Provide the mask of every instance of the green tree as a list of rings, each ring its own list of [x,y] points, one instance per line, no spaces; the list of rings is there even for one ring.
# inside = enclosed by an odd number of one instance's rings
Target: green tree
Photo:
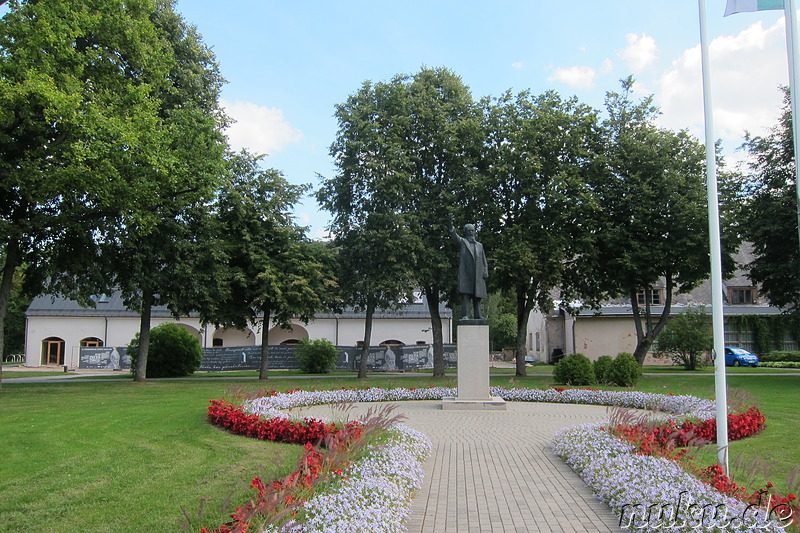
[[[401,148],[404,162],[409,170],[402,195],[412,240],[407,245],[414,251],[412,268],[416,282],[425,294],[432,324],[434,363],[433,376],[444,376],[443,328],[439,308],[442,301],[453,301],[456,284],[457,262],[457,251],[450,241],[448,215],[457,214],[460,220],[469,221],[468,200],[461,193],[474,175],[483,140],[478,106],[474,103],[469,89],[457,75],[445,68],[424,68],[405,81],[407,108],[396,110],[409,116]]]
[[[339,130],[332,152],[340,168],[340,175],[326,183],[321,194],[330,209],[350,214],[380,209],[400,215],[409,229],[402,247],[408,251],[407,262],[413,273],[412,282],[424,292],[431,317],[434,355],[434,375],[444,375],[443,331],[439,308],[442,301],[447,302],[454,293],[457,255],[448,238],[448,215],[457,211],[462,219],[464,199],[456,194],[473,173],[481,144],[479,114],[468,89],[457,75],[445,68],[423,68],[414,75],[399,75],[386,82],[375,83],[365,82],[359,91],[337,107]]]
[[[560,289],[564,300],[569,301],[577,292],[590,297],[588,286],[590,262],[586,258],[593,245],[592,217],[596,209],[591,183],[602,170],[601,151],[601,133],[596,112],[574,99],[564,100],[552,91],[535,97],[526,91],[514,96],[509,92],[498,98],[483,100],[485,128],[487,136],[484,158],[484,178],[472,191],[482,206],[483,239],[496,285],[514,296],[516,304],[516,323],[517,375],[525,376],[526,337],[529,315],[535,309],[550,310],[553,304],[553,290]]]
[[[408,265],[407,252],[402,245],[409,239],[409,228],[398,215],[374,212],[368,214],[364,223],[337,231],[335,242],[338,249],[339,273],[338,277],[344,303],[365,314],[365,328],[360,358],[358,378],[367,378],[367,365],[374,315],[378,309],[395,309],[413,300],[413,279]]]
[[[622,79],[622,93],[607,93],[606,102],[608,117],[604,124],[607,132],[606,149],[610,170],[596,188],[602,203],[596,258],[609,293],[628,296],[632,307],[637,336],[637,346],[633,355],[641,365],[655,338],[667,323],[674,292],[687,292],[708,277],[710,269],[706,187],[704,177],[705,148],[685,131],[675,132],[657,127],[654,122],[658,112],[650,96],[638,102],[631,101],[633,78]],[[660,279],[664,284],[664,298],[660,315],[654,317],[651,294]],[[644,291],[644,310],[639,301],[639,291]],[[730,257],[726,256],[725,264],[731,265]]]
[[[308,187],[290,184],[277,170],[259,168],[260,157],[243,152],[229,156],[230,168],[229,179],[217,198],[218,247],[224,267],[216,283],[223,289],[209,318],[217,323],[241,329],[260,320],[262,331],[260,379],[267,379],[269,366],[269,330],[272,322],[289,329],[293,317],[307,323],[313,319],[316,313],[335,304],[337,285],[334,277],[335,259],[329,247],[322,243],[307,241],[303,229],[294,223],[291,211]]]
[[[23,287],[24,268],[20,268],[14,277],[5,324],[5,335],[4,339],[5,343],[2,353],[7,355],[15,353],[23,353],[25,340],[25,312],[30,303],[32,298],[25,294]]]
[[[140,340],[134,379],[139,382],[145,382],[151,309],[155,305],[168,305],[176,315],[195,309],[193,288],[204,285],[192,280],[199,273],[193,268],[181,268],[182,263],[194,266],[206,251],[205,244],[194,235],[206,225],[210,212],[210,203],[223,175],[226,144],[222,132],[226,119],[219,106],[219,94],[223,81],[213,54],[193,27],[189,25],[173,10],[171,1],[159,0],[150,16],[172,59],[166,78],[167,83],[150,95],[157,104],[159,143],[157,149],[165,156],[159,165],[141,165],[131,171],[150,183],[150,198],[146,207],[157,220],[114,225],[103,238],[104,253],[108,260],[103,265],[114,274],[110,277],[121,292],[126,305],[140,312]]]
[[[174,55],[153,22],[155,4],[149,0],[110,0],[27,2],[11,0],[0,22],[0,216],[0,255],[3,261],[0,277],[0,351],[4,345],[4,327],[14,276],[22,264],[27,265],[26,280],[30,294],[40,294],[47,279],[49,291],[75,295],[88,303],[88,285],[103,283],[95,268],[95,238],[108,224],[153,223],[157,218],[149,209],[151,195],[158,182],[134,169],[162,166],[165,158],[158,98],[153,97],[169,87],[169,73],[175,64]]]
[[[745,240],[753,244],[754,259],[748,266],[749,276],[772,305],[796,312],[800,306],[800,245],[797,241],[798,229],[797,207],[791,109],[788,90],[784,89],[784,109],[778,122],[766,136],[748,136],[744,145],[751,157],[749,172],[742,183],[742,195],[744,200],[738,213],[741,223],[739,228]]]
[[[416,279],[412,274],[418,242],[410,228],[410,218],[405,211],[407,187],[409,172],[403,145],[409,119],[404,102],[407,96],[405,84],[399,78],[389,83],[364,82],[360,90],[335,108],[339,129],[330,150],[337,167],[337,175],[323,180],[317,199],[321,206],[333,214],[330,227],[338,253],[340,283],[344,302],[366,313],[365,330],[359,376],[365,378],[373,317],[376,310],[393,308],[411,300]]]
[[[491,347],[493,351],[505,349],[516,346],[517,334],[516,314],[512,313],[505,313],[493,318],[489,317]]]
[[[713,347],[710,320],[702,308],[692,308],[671,319],[663,329],[658,336],[657,355],[670,357],[675,363],[683,365],[685,370],[695,370],[704,366],[709,353]]]

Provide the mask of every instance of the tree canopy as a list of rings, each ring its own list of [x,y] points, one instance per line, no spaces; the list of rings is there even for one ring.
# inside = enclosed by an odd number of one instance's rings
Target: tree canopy
[[[583,259],[593,247],[594,214],[597,208],[591,185],[603,168],[601,154],[601,133],[596,112],[573,98],[565,100],[552,91],[535,96],[525,91],[514,96],[509,92],[498,98],[483,101],[486,144],[483,159],[483,183],[475,192],[482,206],[483,239],[490,252],[496,285],[514,295],[516,303],[517,331],[517,375],[525,375],[526,342],[528,318],[535,308],[548,312],[553,305],[553,291],[560,290],[565,301],[579,293],[591,298],[584,281],[590,278],[590,263]]]
[[[418,188],[415,195],[410,190],[420,186],[411,178],[413,163],[407,142],[411,120],[408,102],[408,90],[404,77],[397,77],[390,82],[374,84],[368,81],[342,104],[335,106],[339,128],[330,150],[337,167],[337,175],[323,180],[317,198],[321,206],[333,214],[330,227],[338,252],[340,284],[345,303],[367,313],[359,377],[366,377],[366,360],[369,348],[373,315],[376,309],[397,307],[412,296],[416,280],[412,272],[420,242],[411,230],[409,208],[410,198],[424,195],[425,188]]]
[[[704,147],[685,131],[676,132],[656,126],[654,121],[658,111],[649,96],[638,102],[631,100],[633,78],[622,79],[622,92],[608,92],[606,99],[608,117],[605,122],[608,171],[596,189],[601,205],[595,263],[602,266],[601,274],[602,284],[610,295],[619,294],[628,297],[632,306],[638,341],[634,356],[641,365],[654,340],[667,321],[674,291],[688,291],[707,278],[710,271],[707,200],[704,169]],[[661,314],[654,320],[651,313],[652,293],[657,283],[663,280],[664,286]],[[645,294],[643,311],[638,296],[642,290]]]
[[[26,265],[26,282],[32,295],[41,292],[46,280],[48,290],[74,296],[88,303],[92,285],[99,288],[107,278],[97,270],[97,244],[110,228],[139,227],[149,231],[163,216],[154,204],[184,190],[176,176],[189,176],[198,167],[185,164],[187,156],[200,148],[187,146],[192,139],[202,143],[208,136],[193,137],[191,126],[204,120],[206,125],[216,120],[186,108],[176,95],[190,88],[178,84],[191,79],[180,74],[196,66],[185,61],[193,54],[208,52],[197,43],[180,49],[164,32],[183,27],[168,2],[105,0],[33,2],[10,1],[0,23],[0,230],[3,264],[0,286],[0,337],[9,297],[12,278],[22,263]]]
[[[140,340],[135,380],[145,382],[149,333],[150,308],[154,305],[169,305],[175,313],[193,310],[193,294],[186,286],[200,286],[190,280],[200,273],[195,269],[183,269],[184,277],[176,276],[176,266],[181,262],[196,265],[205,250],[205,243],[197,238],[209,212],[209,205],[223,175],[226,144],[222,129],[227,122],[219,104],[219,94],[223,81],[213,54],[193,27],[188,24],[173,10],[171,2],[161,0],[150,14],[152,22],[171,59],[164,84],[150,94],[157,107],[159,143],[155,148],[162,156],[159,164],[141,165],[127,170],[147,183],[149,199],[143,208],[155,219],[114,224],[102,238],[101,250],[109,259],[104,266],[115,286],[120,290],[127,305],[141,312]]]
[[[245,152],[229,156],[229,178],[220,191],[215,206],[218,223],[217,250],[223,265],[215,282],[220,291],[208,320],[221,324],[242,329],[261,321],[262,334],[260,379],[267,379],[269,331],[272,321],[287,329],[295,316],[307,324],[320,311],[335,305],[337,286],[334,276],[334,256],[327,245],[306,240],[303,228],[295,224],[290,211],[308,187],[289,184],[281,173],[273,169],[262,169],[259,165],[260,158]]]
[[[753,158],[749,171],[742,181],[741,194],[742,200],[739,215],[739,229],[744,239],[752,243],[755,258],[749,266],[749,275],[752,281],[760,286],[761,293],[765,295],[772,305],[796,312],[800,307],[800,245],[797,241],[798,230],[797,207],[791,109],[788,92],[785,90],[784,109],[778,122],[766,136],[749,136],[743,146]]]
[[[658,347],[655,355],[662,357],[670,357],[674,363],[683,365],[685,370],[695,370],[703,367],[708,361],[708,355],[713,347],[710,318],[702,308],[690,308],[670,320],[658,336]]]

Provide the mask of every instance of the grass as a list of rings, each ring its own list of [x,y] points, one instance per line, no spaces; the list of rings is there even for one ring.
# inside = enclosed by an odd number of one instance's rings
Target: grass
[[[180,531],[181,506],[194,515],[202,498],[206,501],[202,522],[195,520],[191,531],[198,531],[201,525],[215,527],[227,520],[228,512],[220,510],[227,500],[238,506],[250,495],[244,484],[257,474],[271,481],[292,470],[299,454],[298,447],[250,440],[230,435],[209,425],[204,417],[209,399],[230,395],[232,387],[253,393],[264,385],[254,379],[154,380],[144,385],[125,380],[104,380],[82,383],[4,384],[0,397],[0,442],[2,446],[0,469],[0,531],[75,532]],[[800,376],[751,376],[729,375],[729,397],[746,394],[767,416],[767,429],[757,436],[731,443],[731,465],[740,454],[744,459],[734,474],[740,482],[752,477],[755,486],[768,479],[784,490],[787,476],[800,461],[800,449],[792,442],[800,421],[797,410]],[[455,376],[434,379],[429,375],[386,376],[374,373],[364,382],[349,376],[274,379],[266,386],[281,390],[367,386],[394,387],[456,386]],[[714,375],[700,372],[675,375],[644,375],[636,388],[645,392],[682,393],[713,398]],[[511,387],[552,387],[552,376],[545,374],[518,378],[502,369],[492,369],[491,385]],[[749,473],[747,467],[759,461],[773,464],[767,475]],[[713,451],[700,459],[714,461]],[[544,371],[549,367],[532,367],[529,371]]]
[[[220,384],[192,383],[153,383],[145,385],[99,382],[27,385],[5,384],[0,407],[0,441],[3,447],[0,469],[0,531],[79,532],[179,531],[180,505],[196,515],[201,499],[206,499],[203,525],[218,526],[228,518],[221,508],[230,494],[237,505],[250,495],[241,483],[260,473],[272,481],[292,469],[300,453],[299,447],[243,439],[218,430],[204,421],[207,399],[225,394]]]
[[[682,366],[674,365],[666,365],[662,366],[646,366],[643,371],[648,374],[669,373],[702,374],[715,374],[714,366],[707,366],[694,371],[685,371]],[[726,367],[726,374],[766,374],[797,373],[799,369],[783,368],[755,367],[732,367]]]
[[[47,376],[65,376],[65,373],[62,371],[23,371],[3,370],[2,376],[5,381],[5,379],[18,378],[42,377]]]

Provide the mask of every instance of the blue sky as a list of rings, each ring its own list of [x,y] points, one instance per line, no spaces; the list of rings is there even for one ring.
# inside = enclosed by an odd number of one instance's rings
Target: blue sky
[[[586,103],[602,110],[605,92],[619,89],[619,79],[634,74],[641,95],[653,94],[663,113],[661,124],[674,129],[686,128],[703,140],[698,0],[574,0],[567,2],[532,0],[500,0],[492,2],[438,0],[393,2],[341,0],[334,2],[255,0],[177,0],[177,10],[196,27],[215,52],[228,83],[223,90],[224,106],[238,122],[228,131],[232,145],[267,154],[266,165],[281,170],[291,182],[319,185],[317,174],[331,176],[335,171],[327,151],[336,133],[334,106],[356,91],[364,80],[384,81],[399,73],[415,73],[422,67],[447,67],[463,78],[475,98],[528,89],[536,94],[552,88],[564,96],[576,95]],[[707,0],[716,137],[723,139],[725,151],[734,162],[744,157],[736,151],[745,129],[758,134],[775,122],[780,104],[779,86],[788,83],[783,11],[744,13],[723,18],[726,0]],[[299,223],[310,226],[312,237],[320,237],[329,218],[310,198],[296,210]]]

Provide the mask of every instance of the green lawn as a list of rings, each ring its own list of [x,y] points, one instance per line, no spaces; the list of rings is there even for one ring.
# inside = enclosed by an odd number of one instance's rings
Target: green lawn
[[[205,412],[209,399],[229,395],[232,388],[254,393],[264,385],[252,379],[152,381],[142,386],[127,380],[101,380],[85,383],[4,384],[0,397],[0,458],[0,531],[74,532],[151,531],[180,531],[181,506],[195,516],[201,499],[206,501],[202,525],[216,527],[227,519],[221,508],[227,499],[237,506],[248,497],[244,485],[254,474],[272,480],[291,470],[299,454],[298,447],[249,440],[224,433],[206,423]],[[730,399],[747,394],[749,404],[756,403],[767,416],[767,428],[762,434],[731,444],[732,466],[740,454],[743,466],[736,471],[737,480],[748,481],[747,468],[759,462],[772,465],[767,477],[757,473],[756,485],[767,478],[783,489],[790,471],[800,463],[800,450],[793,441],[800,422],[797,411],[800,376],[752,376],[735,374],[728,377]],[[398,387],[455,386],[455,375],[435,380],[428,375],[390,377],[373,374],[364,382],[348,376],[272,380],[267,388],[332,388],[362,386]],[[636,389],[649,392],[682,393],[713,397],[714,374],[686,373],[678,376],[650,375],[642,377]],[[492,385],[523,387],[547,387],[553,384],[549,374],[521,378],[493,371]]]
[[[0,396],[0,441],[2,445],[0,472],[0,531],[85,532],[179,531],[180,505],[196,515],[201,499],[206,499],[203,525],[217,527],[228,517],[220,509],[231,492],[235,492],[231,501],[239,506],[249,495],[241,483],[260,473],[272,481],[291,469],[300,453],[297,447],[243,439],[218,430],[204,421],[208,398],[223,396],[226,385],[220,383],[188,382],[151,383],[143,386],[131,383],[97,382],[29,385],[6,384]]]

